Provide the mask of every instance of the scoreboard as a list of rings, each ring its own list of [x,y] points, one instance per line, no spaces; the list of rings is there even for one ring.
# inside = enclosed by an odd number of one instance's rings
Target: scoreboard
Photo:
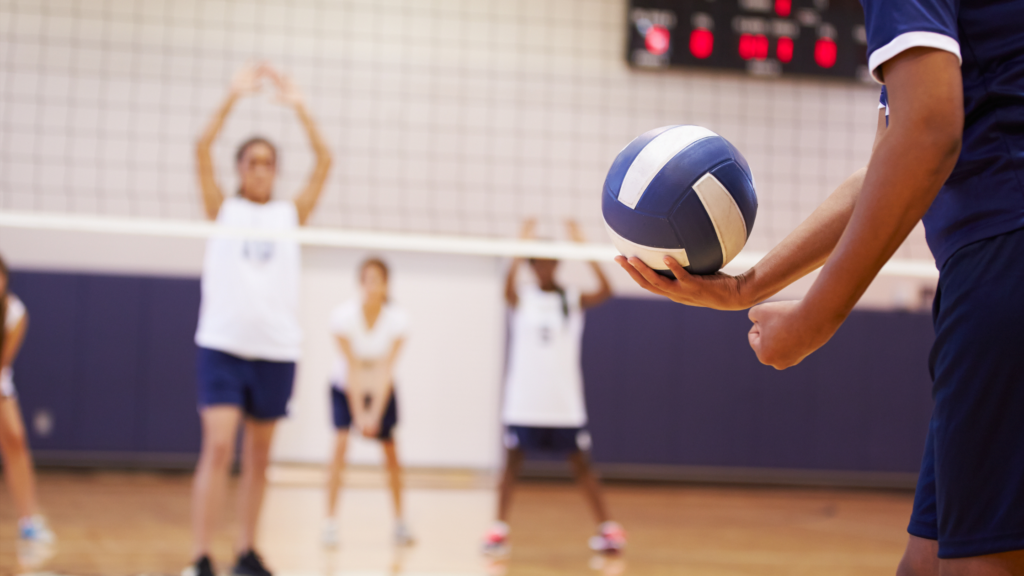
[[[811,75],[871,81],[867,66],[866,43],[862,9],[859,0],[631,0],[629,9],[628,60],[634,67],[653,68],[688,67],[736,70],[762,76]]]

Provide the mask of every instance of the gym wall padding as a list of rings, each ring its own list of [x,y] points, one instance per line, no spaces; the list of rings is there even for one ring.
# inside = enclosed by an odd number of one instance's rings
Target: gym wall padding
[[[903,312],[854,311],[830,342],[796,366],[781,372],[759,363],[748,344],[749,321],[746,312],[723,312],[687,307],[659,300],[617,299],[589,312],[582,356],[595,460],[628,477],[656,476],[718,480],[726,479],[871,485],[912,486],[922,455],[932,405],[928,355],[934,337],[930,314]],[[794,471],[787,474],[766,474],[763,470]]]
[[[781,372],[759,364],[747,343],[749,324],[745,312],[720,312],[685,307],[661,300],[618,298],[588,313],[583,358],[594,458],[608,477],[798,482],[815,477],[818,483],[904,485],[911,480],[920,461],[931,404],[927,357],[933,337],[930,316],[918,313],[855,311],[829,343],[798,366]],[[42,464],[191,466],[199,448],[199,423],[196,411],[194,334],[200,297],[198,279],[20,271],[12,273],[12,289],[26,302],[31,318],[29,333],[15,367],[15,379],[37,460]],[[44,436],[44,425],[48,414],[53,428]]]
[[[195,388],[195,346],[191,340],[196,327],[200,284],[194,279],[35,272],[14,272],[10,287],[25,302],[31,318],[25,344],[15,364],[15,382],[36,459],[42,464],[144,466],[191,466],[198,452],[200,435]]]

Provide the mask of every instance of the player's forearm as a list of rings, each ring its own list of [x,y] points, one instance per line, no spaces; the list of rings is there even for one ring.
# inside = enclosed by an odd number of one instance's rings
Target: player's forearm
[[[218,109],[202,134],[196,147],[201,151],[208,151],[210,147],[222,128],[225,121],[233,106],[238,101],[239,95],[232,91]]]
[[[959,133],[940,127],[928,126],[926,122],[908,123],[904,126],[891,128],[873,154],[865,179],[863,188],[847,228],[819,277],[805,299],[805,303],[824,324],[838,324],[847,316],[884,264],[896,251],[925,213],[955,165],[959,152],[960,141]]]
[[[822,265],[827,259],[837,244],[849,221],[863,184],[866,170],[862,168],[851,175],[802,223],[753,267],[739,277],[741,294],[746,307],[762,302]]]
[[[505,290],[506,302],[512,306],[516,305],[518,298],[516,287],[516,277],[518,269],[522,259],[517,257],[513,259],[506,277]]]
[[[311,145],[317,157],[318,163],[329,162],[330,158],[329,150],[320,133],[315,123],[304,104],[300,103],[295,106],[296,112],[305,130]]]

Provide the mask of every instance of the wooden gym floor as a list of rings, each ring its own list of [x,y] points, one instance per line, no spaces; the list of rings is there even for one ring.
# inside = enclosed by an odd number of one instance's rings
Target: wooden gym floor
[[[479,555],[480,536],[491,520],[495,498],[492,479],[467,473],[412,472],[408,478],[408,516],[418,540],[410,549],[396,550],[390,545],[390,508],[379,471],[350,470],[342,502],[341,547],[331,552],[319,547],[323,500],[320,469],[279,467],[273,469],[260,532],[260,549],[278,576],[361,576],[402,574],[407,576],[536,575],[738,576],[743,575],[893,575],[906,539],[905,527],[912,503],[910,492],[856,491],[674,485],[615,484],[605,487],[611,510],[626,528],[630,539],[628,551],[618,558],[594,557],[585,546],[594,525],[572,483],[521,483],[512,511],[513,551],[508,562],[488,562]],[[13,509],[6,491],[0,490],[0,574],[120,575],[177,575],[189,559],[189,475],[177,473],[43,471],[40,475],[40,497],[59,540],[47,562],[29,570],[19,567],[19,555],[32,562],[48,551],[16,548]],[[230,568],[232,510],[227,511],[228,524],[215,544],[215,560],[220,570]]]

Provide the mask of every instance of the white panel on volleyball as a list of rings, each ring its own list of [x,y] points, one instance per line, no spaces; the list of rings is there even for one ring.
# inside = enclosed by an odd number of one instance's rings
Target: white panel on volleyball
[[[693,187],[711,220],[723,252],[723,266],[729,263],[743,248],[746,242],[748,235],[744,218],[734,198],[721,182],[710,173],[707,173],[696,182]]]
[[[693,143],[706,138],[716,136],[711,130],[697,126],[677,126],[660,134],[647,144],[634,159],[624,176],[617,199],[624,204],[634,209],[652,180],[673,157]]]
[[[684,267],[690,265],[685,249],[656,248],[641,245],[633,242],[621,236],[606,224],[606,228],[616,249],[623,255],[627,257],[637,257],[653,270],[669,270],[663,260],[665,256],[671,256]]]

